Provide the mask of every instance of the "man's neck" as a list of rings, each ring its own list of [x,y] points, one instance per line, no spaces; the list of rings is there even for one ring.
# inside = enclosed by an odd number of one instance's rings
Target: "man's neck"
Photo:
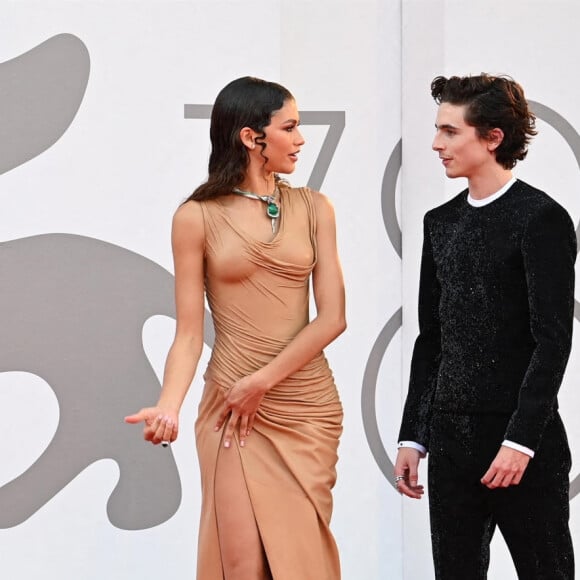
[[[473,199],[480,200],[492,195],[498,191],[512,178],[512,171],[499,166],[493,171],[488,171],[484,174],[475,176],[468,178],[468,184],[469,194]]]

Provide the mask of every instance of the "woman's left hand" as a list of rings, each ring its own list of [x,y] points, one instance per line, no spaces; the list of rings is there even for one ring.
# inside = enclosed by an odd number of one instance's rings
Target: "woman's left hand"
[[[234,431],[239,423],[239,434],[240,446],[244,447],[246,438],[250,435],[258,408],[267,390],[258,380],[255,374],[244,377],[232,385],[225,399],[223,408],[216,423],[215,430],[219,431],[227,420],[223,439],[224,447],[229,448],[234,435]]]

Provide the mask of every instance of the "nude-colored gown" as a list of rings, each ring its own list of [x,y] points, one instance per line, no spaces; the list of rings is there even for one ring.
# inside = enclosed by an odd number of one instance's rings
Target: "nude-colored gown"
[[[301,369],[270,390],[261,403],[252,432],[243,449],[236,439],[229,450],[221,445],[222,431],[215,433],[214,428],[227,389],[237,380],[259,369],[280,352],[309,321],[309,277],[316,261],[314,210],[310,190],[282,188],[281,193],[281,215],[279,229],[271,242],[260,242],[236,226],[219,198],[201,203],[204,216],[206,243],[206,292],[215,327],[216,339],[205,377],[206,382],[196,424],[196,437],[202,481],[202,502],[198,552],[198,580],[222,580],[223,576],[214,501],[214,478],[219,453],[239,453],[245,480],[231,483],[247,487],[260,535],[274,580],[338,580],[340,576],[338,553],[329,525],[332,509],[331,489],[336,479],[337,446],[342,429],[342,408],[330,369],[322,352]]]

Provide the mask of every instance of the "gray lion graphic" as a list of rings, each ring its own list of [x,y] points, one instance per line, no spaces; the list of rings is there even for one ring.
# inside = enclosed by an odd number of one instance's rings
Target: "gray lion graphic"
[[[140,432],[125,425],[122,417],[130,410],[146,404],[156,398],[160,385],[144,353],[141,336],[144,322],[156,313],[174,317],[172,275],[152,261],[120,247],[91,238],[74,235],[48,234],[0,243],[0,321],[0,371],[26,371],[42,377],[56,393],[60,411],[58,429],[44,453],[25,472],[0,488],[0,527],[16,526],[31,516],[90,464],[106,457],[118,461],[120,478],[107,504],[110,523],[122,529],[142,529],[163,523],[177,511],[181,500],[180,478],[172,453],[143,444]],[[62,34],[51,38],[17,58],[0,64],[0,173],[4,173],[36,157],[57,142],[71,124],[81,104],[89,78],[90,62],[86,46],[74,35]]]

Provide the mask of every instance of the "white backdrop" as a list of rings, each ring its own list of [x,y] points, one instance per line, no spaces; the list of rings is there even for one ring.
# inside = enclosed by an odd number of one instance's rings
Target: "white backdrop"
[[[523,84],[529,97],[555,113],[538,123],[541,132],[517,175],[548,191],[569,209],[576,223],[580,217],[578,150],[572,137],[580,126],[579,83],[574,74],[580,43],[575,27],[580,11],[575,1],[435,0],[21,0],[0,2],[0,365],[0,404],[4,437],[0,438],[0,565],[4,576],[15,580],[76,578],[122,580],[146,576],[194,578],[200,490],[192,429],[208,347],[183,409],[181,436],[171,450],[142,451],[138,430],[122,424],[122,416],[140,407],[157,384],[175,325],[165,292],[171,280],[170,221],[177,204],[206,176],[209,124],[202,113],[228,81],[249,74],[281,82],[295,94],[300,109],[320,124],[303,124],[306,145],[291,183],[304,185],[316,174],[336,207],[339,241],[348,292],[348,331],[326,350],[345,406],[345,432],[341,443],[333,522],[345,579],[432,579],[426,502],[403,502],[388,482],[416,325],[416,298],[423,213],[464,186],[447,182],[431,148],[435,110],[428,84],[436,74],[509,73]],[[580,428],[574,420],[578,350],[576,343],[561,399],[575,458]],[[500,539],[495,539],[491,578],[504,580],[516,576]],[[346,123],[335,148],[325,142],[329,112]],[[133,336],[108,321],[122,321],[140,307]],[[576,543],[580,537],[577,500],[572,499],[572,526]],[[551,125],[562,116],[574,131],[563,136]],[[403,165],[399,176],[398,144],[402,136]],[[328,169],[313,169],[322,157],[328,161]],[[401,261],[399,225],[403,232],[403,257]],[[123,278],[121,290],[109,288]],[[119,490],[124,501],[111,501]]]

